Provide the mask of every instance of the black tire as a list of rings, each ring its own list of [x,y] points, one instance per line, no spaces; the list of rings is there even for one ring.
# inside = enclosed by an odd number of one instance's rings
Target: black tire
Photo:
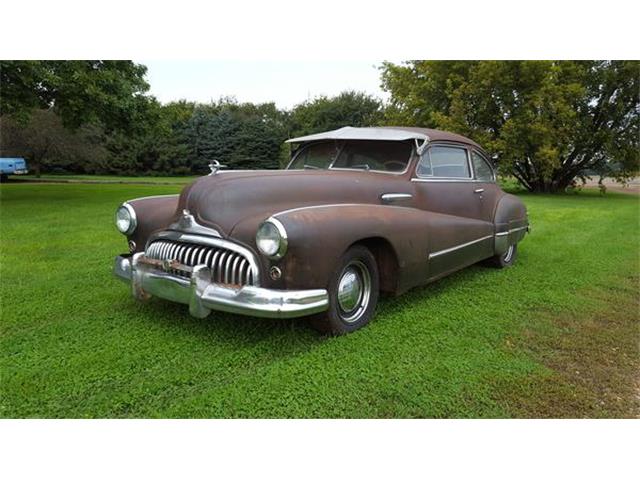
[[[496,268],[505,268],[513,265],[517,257],[517,244],[511,244],[507,250],[504,254],[492,257],[486,261],[487,265]]]
[[[0,177],[0,182],[6,182],[8,179],[8,175],[4,174],[1,174]]]
[[[339,335],[352,332],[368,324],[373,317],[379,296],[379,281],[377,264],[375,258],[367,248],[360,245],[352,246],[341,258],[339,265],[330,280],[327,288],[329,296],[329,309],[321,314],[310,317],[311,326],[322,333],[334,335]],[[339,299],[339,291],[342,286],[342,295]],[[356,304],[351,308],[344,309],[352,304]],[[349,292],[354,292],[350,296]]]

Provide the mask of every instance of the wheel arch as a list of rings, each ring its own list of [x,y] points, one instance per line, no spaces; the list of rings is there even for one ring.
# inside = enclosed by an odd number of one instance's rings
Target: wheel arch
[[[399,267],[399,263],[397,254],[391,242],[385,238],[380,236],[373,236],[360,239],[353,242],[347,249],[357,245],[361,245],[369,249],[375,258],[378,269],[380,291],[387,293],[395,293],[398,289]]]

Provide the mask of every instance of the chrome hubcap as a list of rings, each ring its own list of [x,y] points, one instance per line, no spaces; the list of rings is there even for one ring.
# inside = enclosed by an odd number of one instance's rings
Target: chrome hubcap
[[[513,253],[514,249],[514,245],[510,245],[507,251],[504,256],[504,262],[508,262],[507,263],[511,260]]]
[[[371,290],[371,280],[369,272],[366,266],[361,261],[353,261],[347,265],[343,271],[338,284],[338,292],[337,296],[340,315],[343,320],[350,323],[357,321],[362,315],[368,306]]]

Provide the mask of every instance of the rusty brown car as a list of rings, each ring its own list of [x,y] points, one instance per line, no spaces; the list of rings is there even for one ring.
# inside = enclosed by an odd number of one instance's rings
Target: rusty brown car
[[[350,332],[367,324],[373,316],[380,292],[399,294],[481,261],[499,268],[510,266],[516,260],[518,244],[529,229],[526,208],[518,198],[500,190],[489,157],[476,142],[456,134],[432,129],[401,127],[367,128],[345,128],[288,140],[296,147],[285,170],[221,171],[217,161],[210,165],[211,173],[186,186],[179,195],[148,197],[125,201],[116,212],[116,227],[127,237],[130,253],[115,257],[114,274],[130,283],[134,297],[142,300],[154,296],[188,305],[192,316],[203,317],[216,310],[261,317],[308,317],[316,329],[335,334]]]

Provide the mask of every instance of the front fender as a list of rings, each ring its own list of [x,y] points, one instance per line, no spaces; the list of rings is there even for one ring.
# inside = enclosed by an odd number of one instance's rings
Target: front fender
[[[129,241],[134,241],[136,245],[135,252],[139,252],[144,251],[145,245],[147,240],[152,233],[168,226],[175,220],[179,194],[173,195],[151,196],[126,201],[135,211],[138,223],[137,227],[131,235],[127,237]]]
[[[273,215],[285,226],[289,240],[288,252],[277,264],[282,270],[286,288],[325,288],[331,276],[338,266],[340,258],[351,245],[366,239],[381,239],[391,247],[397,261],[399,274],[398,289],[402,289],[406,276],[426,278],[426,254],[428,250],[427,219],[425,212],[411,208],[392,206],[361,204],[310,207],[290,210]]]

